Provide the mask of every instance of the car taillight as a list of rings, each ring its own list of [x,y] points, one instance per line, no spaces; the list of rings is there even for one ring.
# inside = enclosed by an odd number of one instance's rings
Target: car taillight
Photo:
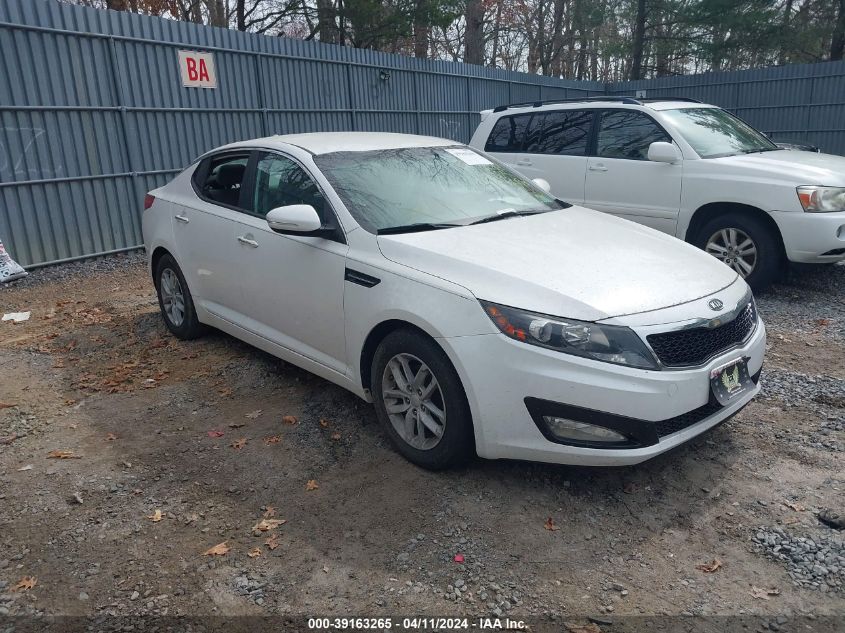
[[[150,208],[153,204],[155,200],[154,196],[150,194],[146,194],[145,196],[144,203],[144,210],[146,210]]]

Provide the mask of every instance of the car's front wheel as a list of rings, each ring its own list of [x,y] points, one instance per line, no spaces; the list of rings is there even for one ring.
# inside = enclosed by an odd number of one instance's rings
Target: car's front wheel
[[[203,333],[203,326],[198,320],[190,291],[181,270],[173,257],[169,254],[165,254],[158,261],[155,268],[154,278],[160,309],[166,326],[177,338],[188,340],[196,338]]]
[[[374,356],[371,371],[372,390],[377,416],[399,452],[413,463],[425,468],[435,470],[456,466],[468,460],[474,453],[473,430],[470,411],[460,379],[445,353],[434,341],[412,330],[398,330],[389,334],[380,344]]]
[[[701,227],[694,242],[697,246],[724,263],[741,275],[753,290],[757,291],[765,289],[774,281],[783,269],[784,258],[779,237],[763,222],[753,216],[725,214],[710,220]]]

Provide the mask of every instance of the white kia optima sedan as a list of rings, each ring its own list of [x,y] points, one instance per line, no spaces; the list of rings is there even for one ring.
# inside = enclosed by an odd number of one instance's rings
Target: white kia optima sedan
[[[190,340],[210,325],[335,383],[374,403],[377,416],[402,455],[427,469],[448,467],[473,455],[589,465],[635,464],[671,449],[733,416],[757,394],[765,347],[765,330],[748,287],[735,271],[695,247],[644,226],[556,200],[545,191],[546,183],[529,181],[478,150],[444,139],[384,133],[323,133],[271,137],[229,145],[205,154],[168,184],[147,194],[142,230],[165,324],[176,337]]]

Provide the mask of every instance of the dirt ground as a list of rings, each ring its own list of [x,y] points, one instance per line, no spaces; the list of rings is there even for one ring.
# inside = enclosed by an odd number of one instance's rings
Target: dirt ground
[[[594,621],[594,629],[615,630],[612,623],[634,615],[752,615],[750,629],[786,630],[796,616],[845,618],[845,567],[817,585],[797,586],[784,563],[771,559],[754,539],[760,529],[778,527],[797,537],[832,540],[841,553],[842,535],[818,522],[820,508],[845,509],[845,266],[795,272],[791,280],[759,298],[760,311],[769,328],[770,345],[763,380],[772,386],[735,419],[673,452],[634,468],[598,469],[480,460],[461,470],[435,474],[415,468],[393,452],[369,405],[335,386],[218,332],[193,342],[180,342],[166,333],[141,256],[132,255],[34,272],[26,281],[0,290],[0,312],[32,310],[30,321],[0,327],[0,615],[243,615],[330,616],[422,615],[509,616],[554,623]],[[222,542],[225,555],[203,555]],[[17,586],[29,577],[38,579],[32,588]]]

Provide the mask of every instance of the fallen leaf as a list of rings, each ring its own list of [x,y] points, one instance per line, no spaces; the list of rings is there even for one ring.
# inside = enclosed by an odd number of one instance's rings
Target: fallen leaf
[[[324,565],[322,568],[322,570],[324,573],[328,573],[329,571],[329,570],[328,566]]]
[[[282,519],[274,519],[264,518],[252,528],[252,532],[265,532],[277,528],[277,527],[286,523],[286,520]]]
[[[264,513],[264,518],[271,518],[276,516],[276,511],[275,507],[271,506],[267,506]]]
[[[816,324],[821,327],[825,327],[829,325],[831,322],[831,320],[827,318],[816,319]]]
[[[217,438],[225,436],[223,431],[215,430],[211,430],[207,432],[208,437]]]
[[[153,514],[146,517],[147,518],[151,520],[153,522],[159,522],[161,521],[163,517],[162,513],[160,509],[156,509]]]
[[[227,544],[227,542],[222,542],[212,547],[205,551],[203,555],[210,556],[212,555],[217,556],[222,556],[228,553],[231,548]]]
[[[230,397],[234,394],[231,388],[223,388],[218,390],[218,394],[222,396],[223,397]]]
[[[279,436],[269,436],[264,438],[264,442],[268,445],[278,443],[282,440]]]
[[[235,429],[240,428],[245,426],[245,424],[243,423],[231,423],[227,426],[229,426],[229,428]]]
[[[265,544],[271,551],[276,549],[280,545],[278,542],[278,533],[273,533],[265,542]]]
[[[697,564],[696,569],[706,573],[713,573],[722,567],[722,562],[718,559],[714,559],[712,562],[698,565]]]
[[[261,552],[260,548],[256,547],[249,551],[247,555],[251,558],[255,558],[260,556]]]
[[[463,554],[458,553],[453,557],[454,562],[459,563],[464,563],[465,559]]]
[[[336,441],[341,439],[341,434],[337,432],[336,432],[331,435],[331,439]]]
[[[118,437],[114,434],[112,433],[108,433],[105,439],[108,441],[113,441],[118,439]]]
[[[807,509],[805,507],[799,504],[791,502],[786,502],[786,501],[782,504],[796,512],[803,512]]]
[[[262,410],[256,410],[245,414],[246,419],[247,418],[252,419],[256,419],[262,414]]]
[[[11,408],[17,407],[17,404],[8,403],[4,402],[0,402],[0,409]]]
[[[298,420],[295,416],[287,415],[282,418],[282,422],[286,424],[295,425],[298,421]]]
[[[329,421],[325,419],[320,419],[319,424],[322,428],[327,428],[329,425]]]
[[[81,457],[76,455],[72,451],[66,450],[53,450],[48,453],[47,458],[62,459],[77,459]]]
[[[77,403],[77,400],[73,399],[66,399],[63,403],[67,406],[71,406]]]
[[[633,482],[630,482],[625,484],[623,488],[623,492],[626,494],[633,494],[637,492],[638,488],[637,484]]]
[[[306,489],[307,491],[311,491],[315,490],[319,488],[319,485],[316,480],[309,480],[306,485]]]
[[[231,443],[231,447],[237,450],[239,450],[244,447],[247,442],[247,438],[241,438]]]
[[[592,622],[584,625],[575,624],[571,623],[563,623],[569,633],[601,633],[601,628],[596,624]]]
[[[560,529],[554,522],[552,518],[553,517],[548,517],[543,526],[546,530],[551,531],[556,531]]]
[[[31,470],[33,469],[33,465],[31,464],[28,464],[16,470],[20,471],[18,472]]]
[[[752,586],[751,594],[754,598],[766,600],[770,600],[770,596],[776,596],[780,594],[779,590],[775,588],[765,589],[756,586]]]
[[[9,445],[13,443],[18,437],[17,435],[13,434],[13,435],[1,438],[0,439],[0,444],[5,445]]]
[[[27,591],[33,589],[37,584],[37,578],[30,576],[24,576],[17,584],[12,590],[17,592],[21,591]]]

